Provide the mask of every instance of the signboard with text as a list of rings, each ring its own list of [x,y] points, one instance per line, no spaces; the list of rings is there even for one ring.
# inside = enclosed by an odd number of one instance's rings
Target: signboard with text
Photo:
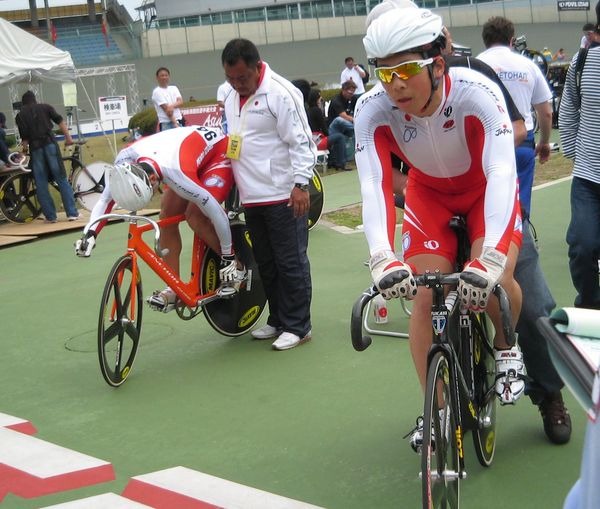
[[[194,125],[199,125],[209,127],[221,127],[221,120],[222,116],[220,107],[216,104],[211,104],[197,107],[187,108],[182,108],[181,111],[187,126]]]
[[[590,0],[558,0],[557,5],[559,11],[578,11],[583,10],[590,11]]]
[[[101,121],[126,119],[128,118],[127,109],[126,96],[111,96],[107,97],[98,97],[100,116]]]

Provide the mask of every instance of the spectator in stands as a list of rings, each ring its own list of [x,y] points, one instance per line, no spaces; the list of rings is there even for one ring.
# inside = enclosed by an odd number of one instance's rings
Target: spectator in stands
[[[342,84],[342,88],[339,94],[334,97],[329,105],[328,114],[328,119],[329,135],[340,133],[344,135],[347,139],[354,139],[354,110],[358,96],[355,94],[356,86],[353,81],[349,80]],[[350,159],[347,152],[346,159]]]
[[[323,112],[322,99],[320,90],[313,88],[309,91],[307,103],[307,115],[309,124],[316,144],[319,150],[329,149],[328,167],[338,170],[347,170],[346,163],[345,135],[339,133],[329,133],[325,116]]]
[[[16,118],[16,122],[22,141],[24,151],[29,150],[31,161],[31,167],[35,181],[38,199],[47,223],[57,223],[56,207],[48,189],[49,181],[57,182],[67,217],[70,222],[81,218],[75,205],[73,190],[67,179],[59,148],[53,133],[53,123],[57,125],[65,137],[65,146],[72,145],[73,141],[64,120],[51,105],[43,103],[37,103],[35,95],[32,91],[26,91],[22,97],[22,107]]]
[[[593,23],[587,23],[585,24],[584,24],[582,29],[583,35],[581,39],[580,46],[580,48],[588,48],[591,43],[592,34],[594,33],[595,27]]]
[[[294,86],[299,89],[302,94],[303,99],[306,109],[307,107],[308,99],[311,89],[311,84],[308,80],[304,79],[297,79],[290,81]]]
[[[6,133],[5,131],[6,127],[5,122],[6,124],[6,118],[4,113],[0,112],[0,167],[8,164],[8,154],[9,156],[8,148],[6,140]]]
[[[352,57],[347,57],[345,60],[345,68],[342,70],[340,78],[340,83],[342,86],[345,82],[350,81],[354,82],[356,88],[354,92],[358,97],[365,92],[363,78],[366,78],[366,72],[361,66],[356,63]]]
[[[550,62],[552,59],[553,54],[552,53],[549,49],[548,47],[544,47],[541,53],[547,62]]]
[[[153,90],[152,99],[158,117],[159,127],[160,131],[177,127],[183,125],[183,119],[182,114],[179,108],[183,105],[182,95],[177,87],[170,84],[170,71],[165,67],[160,67],[156,72],[156,78],[159,85]]]
[[[552,60],[556,62],[562,62],[566,60],[567,58],[565,53],[564,48],[561,48],[553,55]]]

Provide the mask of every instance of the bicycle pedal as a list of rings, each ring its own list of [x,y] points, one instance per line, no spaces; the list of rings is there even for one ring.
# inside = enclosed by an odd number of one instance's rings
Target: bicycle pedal
[[[170,303],[165,305],[164,300],[157,295],[159,294],[154,294],[145,300],[149,306],[152,310],[160,312],[167,313],[175,309],[176,305],[175,303]]]

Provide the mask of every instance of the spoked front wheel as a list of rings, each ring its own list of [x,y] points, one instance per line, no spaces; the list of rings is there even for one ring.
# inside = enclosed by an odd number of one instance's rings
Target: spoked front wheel
[[[143,295],[141,279],[137,270],[133,270],[133,260],[131,256],[125,255],[116,262],[110,272],[104,288],[100,310],[98,329],[98,352],[101,371],[106,382],[113,387],[117,387],[124,383],[130,373],[137,351],[141,329]]]
[[[496,396],[494,388],[495,382],[495,362],[493,354],[493,347],[491,343],[487,315],[482,313],[472,317],[473,331],[473,358],[474,398],[477,409],[477,418],[473,433],[474,448],[478,459],[482,466],[490,466],[494,457],[496,441]]]
[[[41,207],[38,200],[36,190],[35,181],[31,173],[17,173],[10,176],[4,181],[0,187],[0,209],[3,215],[10,221],[16,223],[29,223],[41,214]]]
[[[460,464],[459,457],[459,443],[462,448],[461,431],[458,427],[455,412],[457,406],[453,400],[452,389],[453,385],[452,376],[447,359],[443,352],[437,352],[433,356],[428,369],[425,399],[423,430],[423,441],[421,453],[422,500],[424,509],[441,508],[453,509],[459,507]]]

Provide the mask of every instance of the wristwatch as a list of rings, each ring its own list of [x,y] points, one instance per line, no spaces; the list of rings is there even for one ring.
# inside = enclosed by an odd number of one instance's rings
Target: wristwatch
[[[294,187],[298,188],[299,189],[302,191],[308,191],[309,187],[308,184],[295,183]]]

